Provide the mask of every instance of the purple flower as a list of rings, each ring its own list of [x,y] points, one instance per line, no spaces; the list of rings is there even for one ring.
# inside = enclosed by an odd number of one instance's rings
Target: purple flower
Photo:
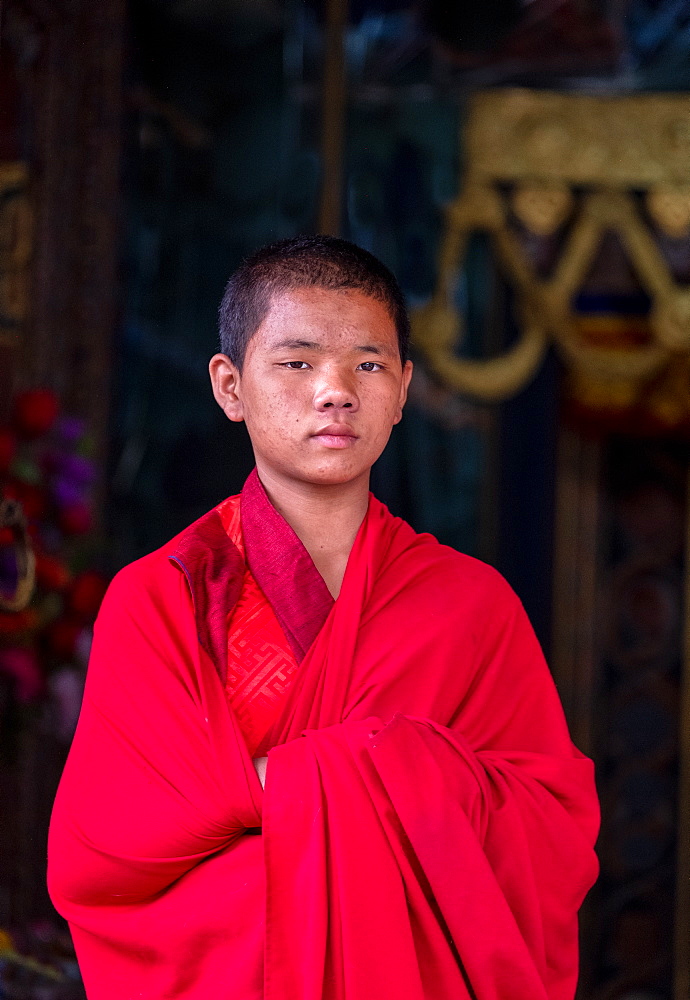
[[[58,508],[65,508],[83,502],[85,490],[82,484],[75,483],[72,479],[62,476],[55,480],[52,487],[53,497]]]
[[[66,443],[71,444],[75,444],[84,436],[86,428],[85,421],[79,418],[73,417],[61,417],[57,424],[57,435]]]
[[[64,477],[71,479],[76,484],[86,485],[92,483],[95,477],[95,470],[94,463],[88,459],[78,455],[68,455],[64,457],[62,464],[62,470]]]

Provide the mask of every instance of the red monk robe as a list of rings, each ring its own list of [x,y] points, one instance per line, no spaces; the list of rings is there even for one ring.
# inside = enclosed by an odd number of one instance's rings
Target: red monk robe
[[[228,659],[225,685],[229,703],[241,730],[251,756],[256,756],[285,696],[293,674],[324,623],[334,603],[333,598],[301,542],[268,501],[258,478],[254,473],[241,496],[230,497],[217,508],[223,527],[244,561],[244,573],[237,603],[228,616]],[[242,529],[241,506],[251,545],[251,568],[247,560]]]
[[[372,498],[350,556],[339,599],[329,608],[306,551],[272,507],[254,473],[242,494],[242,524],[248,565],[268,598],[298,664],[269,715],[277,713],[262,745],[270,750],[265,793],[258,782],[245,738],[226,694],[229,619],[243,591],[246,565],[228,535],[220,506],[157,552],[124,569],[114,580],[98,618],[82,716],[55,804],[49,844],[49,883],[54,902],[70,923],[90,1000],[210,1000],[565,1000],[574,994],[577,966],[576,912],[597,871],[592,845],[599,824],[591,764],[572,746],[549,672],[520,603],[498,573],[415,532]]]

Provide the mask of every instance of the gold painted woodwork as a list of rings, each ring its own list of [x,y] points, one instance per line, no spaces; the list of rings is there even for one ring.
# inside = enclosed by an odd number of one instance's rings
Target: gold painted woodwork
[[[28,193],[28,175],[26,167],[21,163],[0,163],[0,344],[18,345],[23,324],[27,315],[28,305],[29,270],[32,251],[32,216]]]
[[[445,233],[439,253],[437,286],[430,302],[413,313],[413,339],[431,369],[448,388],[494,402],[515,395],[536,374],[550,341],[557,345],[579,393],[626,408],[637,400],[646,385],[680,357],[686,369],[690,355],[690,291],[676,282],[655,239],[654,229],[677,239],[690,234],[690,98],[671,94],[627,97],[595,97],[520,90],[499,90],[476,95],[471,104],[466,136],[467,162],[465,181],[459,196],[447,207]],[[453,290],[472,233],[487,233],[501,271],[516,292],[518,324],[522,333],[508,352],[487,360],[467,360],[458,356],[465,325],[453,301]],[[612,347],[586,342],[572,303],[586,281],[606,231],[616,233],[652,305],[646,342]],[[550,236],[568,224],[564,245],[550,278],[539,277],[527,258],[510,219],[511,213],[534,235]],[[649,219],[642,214],[637,193],[642,192]]]

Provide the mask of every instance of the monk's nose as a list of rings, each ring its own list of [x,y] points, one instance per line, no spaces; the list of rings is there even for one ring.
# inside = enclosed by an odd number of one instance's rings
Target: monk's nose
[[[353,385],[344,377],[333,375],[324,380],[315,393],[314,403],[318,410],[339,409],[354,410],[358,409],[358,398]]]

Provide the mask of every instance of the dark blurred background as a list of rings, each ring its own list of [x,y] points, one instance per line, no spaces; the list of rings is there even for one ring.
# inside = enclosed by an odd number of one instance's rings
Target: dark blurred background
[[[315,230],[339,233],[379,255],[396,273],[414,313],[416,375],[409,405],[374,473],[374,492],[415,527],[499,567],[522,598],[553,669],[577,744],[596,761],[602,800],[601,877],[583,912],[581,997],[593,1000],[687,1000],[690,990],[690,642],[686,622],[690,397],[690,3],[682,0],[139,0],[0,0],[0,496],[13,504],[0,528],[0,997],[57,999],[83,996],[69,939],[45,892],[45,841],[50,808],[78,712],[93,620],[108,577],[241,487],[253,463],[245,428],[227,422],[211,398],[206,365],[217,345],[216,312],[228,276],[248,252],[269,241]],[[30,598],[30,550],[36,554],[35,587]]]

